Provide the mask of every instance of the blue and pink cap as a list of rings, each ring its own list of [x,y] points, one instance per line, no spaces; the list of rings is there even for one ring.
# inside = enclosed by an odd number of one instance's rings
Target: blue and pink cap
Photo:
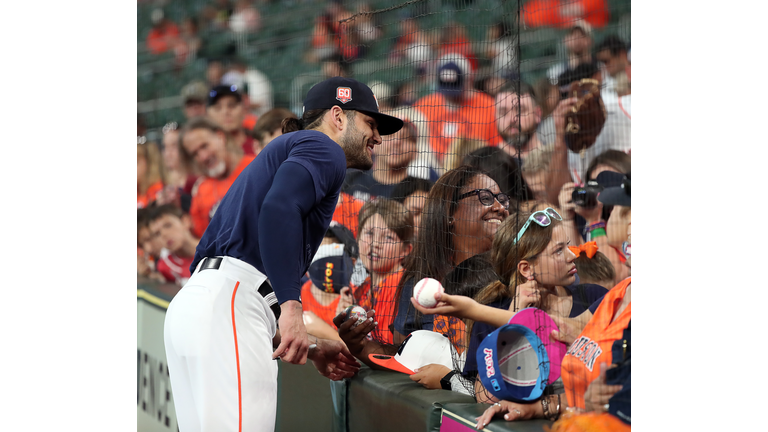
[[[538,399],[542,394],[547,385],[554,383],[560,376],[561,363],[567,349],[565,343],[552,341],[549,337],[552,331],[558,329],[553,320],[542,310],[535,308],[527,308],[520,311],[505,325],[490,334],[480,343],[477,353],[478,376],[485,388],[494,396],[499,399],[521,402],[527,402]]]

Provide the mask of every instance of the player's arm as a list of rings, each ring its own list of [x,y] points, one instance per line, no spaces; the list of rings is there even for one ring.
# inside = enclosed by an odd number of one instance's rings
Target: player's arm
[[[261,208],[258,223],[258,232],[262,261],[281,308],[281,315],[278,322],[281,335],[281,341],[273,356],[294,364],[305,364],[309,343],[303,319],[303,312],[300,300],[301,287],[300,282],[303,270],[301,264],[304,252],[303,241],[303,219],[315,204],[315,190],[311,175],[305,168],[298,164],[285,161],[276,172],[271,188],[267,193]]]

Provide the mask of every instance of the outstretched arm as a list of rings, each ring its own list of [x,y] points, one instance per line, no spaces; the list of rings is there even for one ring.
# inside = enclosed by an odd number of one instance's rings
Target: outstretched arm
[[[356,321],[354,318],[345,321],[345,315],[343,312],[339,314],[334,318],[333,323],[337,326],[339,335],[354,356],[359,360],[373,369],[382,370],[388,370],[369,360],[369,354],[396,355],[398,346],[388,345],[367,339],[366,335],[375,329],[376,324],[374,321],[376,312],[372,310],[368,312],[368,319],[359,325],[352,327]]]

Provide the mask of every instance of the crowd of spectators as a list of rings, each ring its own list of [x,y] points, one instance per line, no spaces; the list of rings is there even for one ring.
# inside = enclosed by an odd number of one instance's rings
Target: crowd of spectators
[[[369,354],[394,354],[408,335],[417,330],[439,331],[450,339],[458,356],[454,371],[444,366],[424,367],[410,378],[428,388],[445,388],[474,395],[478,402],[493,403],[490,415],[507,413],[510,420],[538,417],[552,412],[543,404],[544,414],[526,405],[497,399],[477,380],[476,350],[480,341],[525,307],[536,307],[557,319],[560,339],[569,344],[583,339],[582,329],[604,346],[629,334],[630,229],[629,182],[631,167],[631,67],[628,42],[609,34],[593,46],[593,26],[604,25],[598,15],[551,25],[562,29],[568,59],[551,67],[543,80],[525,84],[510,66],[519,55],[514,46],[511,26],[503,21],[489,28],[484,41],[473,44],[462,25],[451,21],[438,32],[423,30],[412,16],[403,16],[387,61],[408,62],[414,66],[413,79],[398,83],[370,82],[383,110],[404,120],[402,131],[386,137],[374,151],[374,167],[368,171],[348,170],[331,227],[307,274],[302,291],[307,326],[315,334],[343,340],[359,360],[378,370],[383,367],[369,360]],[[271,86],[265,74],[237,58],[209,60],[205,73],[181,89],[184,118],[167,124],[158,143],[139,139],[137,158],[137,275],[180,286],[190,277],[189,266],[196,246],[224,195],[242,170],[282,132],[282,120],[297,117],[292,107],[274,107]],[[349,74],[348,61],[366,55],[364,42],[382,37],[367,3],[351,9],[334,0],[315,21],[305,61],[322,63],[327,76]],[[161,10],[152,15],[153,26],[145,42],[150,51],[158,54],[171,50],[180,58],[201,49],[205,43],[197,34],[200,27],[257,33],[262,22],[256,2],[217,0],[177,25],[166,18]],[[607,119],[593,146],[581,152],[571,152],[564,143],[565,119],[575,100],[567,85],[585,78],[599,81]],[[548,403],[600,412],[608,411],[609,402],[598,403],[593,381],[605,384],[606,374],[598,371],[563,373],[563,381],[547,387],[544,398],[559,396]],[[448,294],[433,312],[411,303],[414,284],[427,276],[442,282]],[[573,198],[591,187],[596,190],[625,188],[627,199],[586,203]],[[340,330],[345,307],[361,304],[376,320]],[[611,298],[615,313],[607,318],[604,296]],[[526,18],[543,26],[552,17],[534,16]],[[481,64],[491,64],[492,74],[480,74]],[[563,363],[574,371],[582,367],[572,359]],[[610,327],[612,337],[600,339],[599,331]],[[620,314],[621,329],[611,327]],[[432,90],[417,98],[419,88]],[[484,315],[473,314],[482,306]]]

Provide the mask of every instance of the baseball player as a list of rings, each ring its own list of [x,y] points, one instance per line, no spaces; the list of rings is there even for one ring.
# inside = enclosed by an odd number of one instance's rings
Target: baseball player
[[[330,224],[347,168],[371,169],[372,148],[381,143],[381,136],[397,132],[404,123],[399,119],[380,113],[376,99],[369,87],[353,79],[334,77],[317,84],[307,93],[302,119],[288,119],[283,124],[284,134],[274,140],[242,172],[228,190],[200,241],[191,268],[191,278],[169,304],[164,327],[165,346],[179,427],[182,432],[201,431],[274,431],[276,413],[278,358],[290,363],[303,365],[309,357],[321,374],[335,380],[353,376],[359,366],[342,342],[308,336],[303,322],[300,283]]]

